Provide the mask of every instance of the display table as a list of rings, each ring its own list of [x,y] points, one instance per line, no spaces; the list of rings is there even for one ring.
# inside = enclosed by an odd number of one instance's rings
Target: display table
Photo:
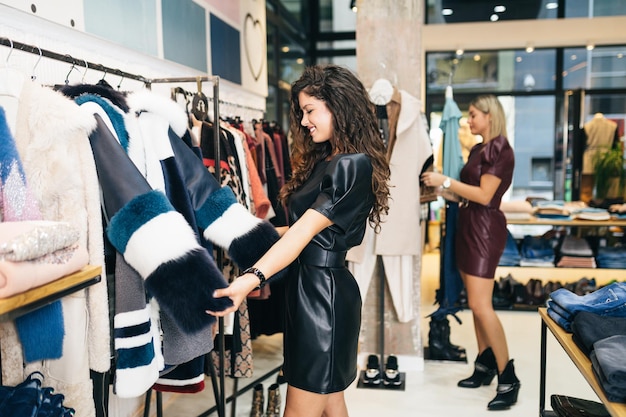
[[[546,226],[556,226],[579,227],[612,227],[610,226],[626,227],[626,219],[613,218],[609,220],[585,220],[577,219],[571,220],[565,219],[543,218],[533,216],[529,219],[507,219],[507,224],[514,225]]]
[[[594,277],[599,285],[615,280],[622,280],[624,276],[624,269],[596,268],[584,268],[533,266],[498,266],[496,273],[496,277],[510,274],[519,281],[526,282],[531,279],[539,279],[545,282],[550,280],[555,281],[569,281],[576,280],[583,277]],[[600,229],[604,228],[619,227],[626,228],[626,219],[621,219],[613,218],[609,220],[580,220],[554,219],[538,218],[533,216],[529,219],[507,219],[507,225],[528,226],[557,226],[571,228],[576,228],[580,227]]]
[[[590,359],[581,351],[572,339],[572,334],[567,332],[548,316],[546,308],[539,308],[538,310],[541,317],[541,347],[540,370],[540,390],[539,413],[540,417],[556,416],[552,411],[545,411],[545,392],[546,370],[546,347],[547,330],[548,328],[576,366],[607,409],[611,416],[616,417],[626,417],[626,404],[608,401],[601,386],[594,375]]]
[[[100,281],[100,275],[102,270],[102,266],[97,266],[87,265],[81,270],[44,285],[29,290],[4,299],[0,299],[0,321],[8,321],[48,304],[63,297],[92,285]]]

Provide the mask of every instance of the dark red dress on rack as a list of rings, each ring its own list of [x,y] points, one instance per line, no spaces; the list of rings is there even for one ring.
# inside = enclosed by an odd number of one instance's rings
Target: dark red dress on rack
[[[514,153],[507,139],[502,136],[497,136],[487,143],[475,145],[470,152],[467,163],[460,172],[460,181],[469,184],[479,186],[481,174],[490,174],[500,178],[501,182],[492,199],[486,206],[474,202],[460,203],[456,240],[456,260],[459,270],[471,275],[488,278],[493,278],[507,239],[507,227],[506,218],[499,208],[502,197],[511,184],[514,167]]]
[[[369,158],[363,154],[343,154],[317,164],[308,180],[290,196],[288,207],[291,225],[309,209],[314,209],[330,219],[334,224],[317,234],[291,266],[286,281],[286,316],[284,338],[284,375],[290,386],[317,393],[329,393],[345,390],[357,376],[357,356],[361,317],[361,299],[358,285],[345,265],[346,250],[361,243],[374,199],[372,188],[372,168]]]

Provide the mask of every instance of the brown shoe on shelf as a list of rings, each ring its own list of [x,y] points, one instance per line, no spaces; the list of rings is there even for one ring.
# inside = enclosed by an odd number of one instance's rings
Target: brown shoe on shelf
[[[279,384],[274,382],[268,389],[268,400],[266,412],[265,417],[281,417],[281,398]]]
[[[264,401],[264,396],[263,385],[259,383],[254,386],[253,392],[252,405],[249,417],[263,417],[264,415],[263,411]]]

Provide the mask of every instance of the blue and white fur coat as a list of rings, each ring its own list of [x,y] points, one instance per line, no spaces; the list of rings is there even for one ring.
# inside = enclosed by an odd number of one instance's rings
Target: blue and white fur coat
[[[204,310],[222,310],[231,304],[230,299],[213,299],[212,292],[228,285],[210,253],[211,242],[227,250],[229,257],[241,268],[249,268],[279,237],[272,225],[255,217],[243,206],[237,202],[230,188],[222,188],[183,139],[188,139],[187,116],[176,103],[146,91],[131,94],[127,99],[129,111],[125,112],[106,98],[87,92],[75,98],[78,104],[92,108],[98,126],[90,138],[102,193],[105,216],[109,221],[106,231],[107,237],[128,266],[116,279],[129,279],[126,286],[117,284],[116,307],[114,326],[116,369],[114,388],[119,397],[133,397],[145,393],[155,382],[164,368],[184,363],[207,353],[213,348],[211,327],[215,319]],[[137,290],[138,283],[144,287],[144,291]],[[129,291],[137,297],[129,299]],[[142,279],[132,278],[133,272]]]

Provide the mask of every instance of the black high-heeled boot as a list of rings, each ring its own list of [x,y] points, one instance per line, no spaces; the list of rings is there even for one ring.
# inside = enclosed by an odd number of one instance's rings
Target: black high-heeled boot
[[[473,374],[468,378],[459,381],[457,385],[464,388],[477,388],[483,385],[489,385],[497,374],[497,365],[495,357],[490,346],[478,355],[475,364],[475,368]]]
[[[488,410],[503,410],[508,408],[517,402],[518,394],[521,384],[518,378],[516,377],[514,369],[513,360],[511,359],[507,364],[503,372],[498,375],[498,384],[496,397],[488,403]]]

